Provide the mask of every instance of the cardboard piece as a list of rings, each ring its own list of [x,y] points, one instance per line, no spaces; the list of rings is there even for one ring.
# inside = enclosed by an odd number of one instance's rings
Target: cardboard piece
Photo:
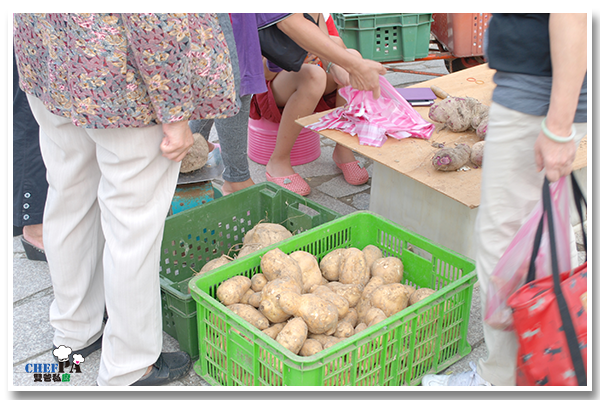
[[[445,129],[441,130],[442,124],[435,122],[436,128],[429,140],[410,138],[399,140],[390,138],[379,148],[359,144],[358,137],[337,130],[323,130],[320,134],[396,171],[432,188],[472,209],[478,207],[480,203],[481,169],[468,162],[467,166],[471,169],[465,171],[444,172],[435,170],[430,162],[437,149],[436,144],[443,144],[447,147],[459,143],[467,143],[470,147],[479,140],[473,131],[455,133]],[[411,86],[412,87],[428,87],[435,84],[451,96],[469,96],[477,99],[486,105],[490,105],[494,87],[493,78],[494,71],[484,64],[479,66],[450,74]],[[578,150],[574,166],[575,170],[587,166],[587,138],[583,139]],[[314,114],[295,121],[304,127],[318,121],[321,116],[331,111]],[[416,107],[415,109],[427,122],[432,122],[428,117],[429,107]]]

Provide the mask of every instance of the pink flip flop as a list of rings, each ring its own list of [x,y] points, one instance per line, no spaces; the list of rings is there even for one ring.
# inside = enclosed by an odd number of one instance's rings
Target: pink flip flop
[[[298,194],[303,196],[307,196],[311,191],[310,187],[299,174],[295,174],[283,177],[272,177],[269,173],[265,171],[267,181],[272,182],[282,187],[292,191]]]
[[[349,184],[354,185],[360,185],[364,184],[368,181],[369,177],[367,170],[363,166],[361,162],[357,161],[346,163],[336,163],[337,166],[342,170],[344,178]]]

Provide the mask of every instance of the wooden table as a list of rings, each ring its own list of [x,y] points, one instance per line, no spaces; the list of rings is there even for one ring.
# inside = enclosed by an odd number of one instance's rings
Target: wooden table
[[[358,137],[336,130],[324,130],[319,133],[374,161],[369,209],[433,241],[469,257],[474,257],[472,234],[477,208],[480,203],[481,169],[469,163],[467,171],[445,172],[434,170],[430,160],[438,148],[433,144],[442,143],[451,147],[456,143],[474,144],[479,140],[473,131],[455,133],[442,128],[442,124],[436,123],[436,129],[429,140],[407,138],[399,140],[389,137],[382,147],[359,145]],[[477,99],[486,105],[490,105],[494,87],[493,78],[494,71],[485,64],[416,84],[410,87],[428,87],[434,84],[453,96],[469,96]],[[583,138],[577,154],[574,169],[587,173],[587,138]],[[304,126],[317,122],[327,111],[300,119],[296,121]],[[414,107],[426,121],[431,121],[428,117],[429,107]],[[580,182],[585,185],[585,177]],[[476,82],[466,78],[475,78]]]

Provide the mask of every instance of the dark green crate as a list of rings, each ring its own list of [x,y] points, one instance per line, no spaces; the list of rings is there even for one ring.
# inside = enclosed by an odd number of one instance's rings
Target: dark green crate
[[[468,354],[471,350],[467,337],[473,289],[477,278],[473,260],[433,243],[421,236],[404,229],[391,221],[373,213],[364,211],[345,216],[235,261],[201,278],[191,278],[189,286],[197,306],[199,349],[202,356],[194,364],[195,372],[211,385],[318,386],[387,386],[418,385],[425,374],[438,373]],[[314,254],[319,261],[333,249],[353,247],[361,249],[368,245],[374,245],[380,248],[385,256],[399,257],[404,265],[403,283],[417,288],[424,287],[435,289],[435,293],[425,299],[345,340],[310,357],[303,357],[294,354],[231,311],[217,300],[216,291],[221,282],[238,275],[250,277],[260,272],[260,259],[267,252],[277,247],[287,254],[300,250]]]
[[[358,50],[364,58],[381,62],[396,61],[413,61],[417,59],[426,57],[429,53],[429,47],[432,18],[432,14],[410,14],[406,13],[394,14],[348,14],[332,13],[335,24],[342,39],[347,47]]]
[[[260,222],[268,222],[282,224],[295,235],[340,217],[341,215],[315,202],[270,182],[265,182],[217,199],[171,216],[166,219],[161,251],[160,270],[160,277],[163,314],[163,330],[178,340],[181,349],[194,358],[198,357],[198,346],[196,316],[196,306],[189,291],[188,282],[207,262],[224,254],[234,257],[238,253],[244,234]]]

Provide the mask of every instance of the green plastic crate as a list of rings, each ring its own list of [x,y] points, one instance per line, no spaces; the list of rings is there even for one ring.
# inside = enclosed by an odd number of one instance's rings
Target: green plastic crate
[[[196,316],[196,305],[188,288],[188,282],[207,262],[224,254],[234,257],[239,251],[243,235],[261,221],[281,224],[295,234],[305,231],[340,217],[342,215],[304,197],[270,182],[264,182],[207,203],[167,217],[161,246],[160,277],[162,304],[163,330],[178,341],[181,349],[195,359],[199,357]]]
[[[404,13],[396,14],[385,13],[377,14],[350,14],[332,13],[335,24],[342,39],[347,47],[358,50],[364,58],[381,62],[396,61],[413,61],[417,59],[426,57],[429,53],[429,47],[432,18],[432,14],[408,14]]]
[[[439,372],[468,354],[472,349],[466,340],[471,306],[473,287],[477,279],[473,261],[450,250],[434,244],[423,237],[406,230],[391,221],[370,212],[356,212],[323,225],[243,258],[203,277],[190,280],[189,285],[197,306],[200,358],[194,364],[195,372],[212,385],[323,386],[346,385],[351,386],[418,385],[425,374]],[[236,275],[252,276],[260,271],[260,260],[263,254],[276,247],[288,254],[297,250],[307,251],[316,256],[319,261],[330,251],[339,248],[355,247],[362,249],[369,244],[378,246],[386,256],[400,257],[404,265],[404,284],[437,289],[436,293],[375,325],[329,348],[309,357],[295,355],[229,310],[216,299],[216,290],[220,283]]]

